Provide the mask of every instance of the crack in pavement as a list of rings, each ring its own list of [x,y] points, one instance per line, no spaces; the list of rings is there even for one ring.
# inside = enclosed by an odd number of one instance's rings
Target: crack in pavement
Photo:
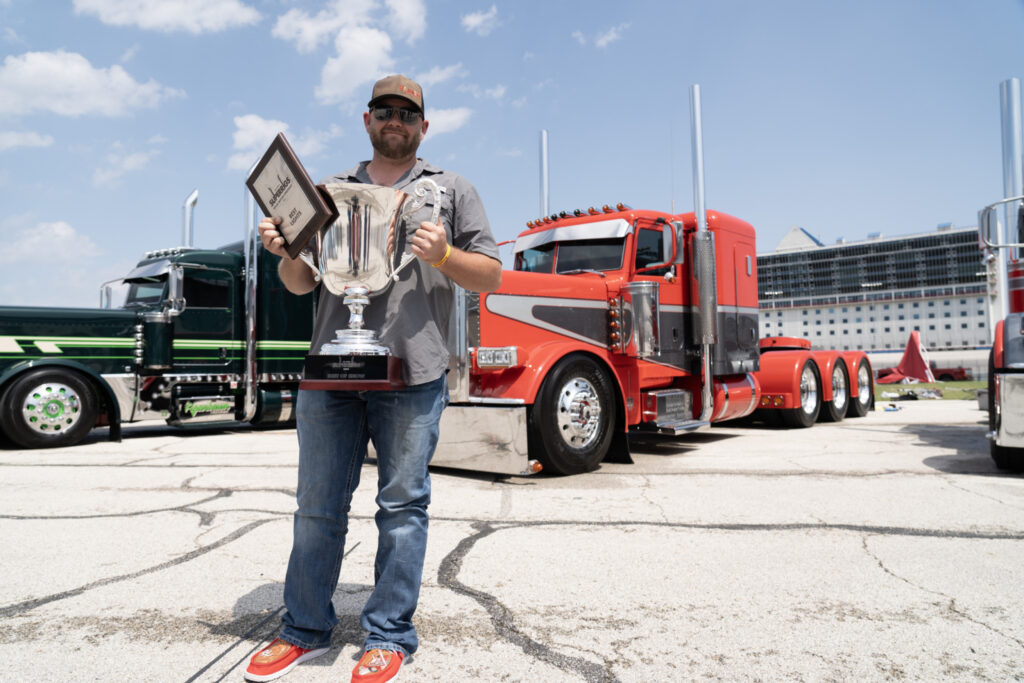
[[[954,614],[965,620],[978,625],[1024,648],[1024,641],[1011,635],[1004,633],[993,626],[971,616],[956,606],[956,599],[940,591],[924,587],[898,574],[885,565],[882,559],[868,547],[869,534],[861,538],[863,548],[866,554],[876,562],[881,570],[888,575],[922,592],[937,596],[949,601],[947,609]]]
[[[618,681],[616,677],[603,666],[579,657],[573,657],[559,653],[527,636],[515,626],[513,613],[492,595],[465,585],[457,579],[464,558],[480,540],[508,526],[494,526],[486,522],[478,522],[473,525],[477,532],[463,539],[442,561],[438,571],[438,584],[456,593],[470,598],[482,606],[490,616],[492,624],[499,637],[520,648],[524,653],[564,671],[579,673],[586,681]]]
[[[46,604],[77,596],[90,590],[112,584],[137,578],[181,564],[188,562],[241,538],[257,528],[273,520],[269,519],[251,522],[209,545],[194,550],[168,561],[130,573],[101,579],[70,590],[5,606],[0,606],[0,618],[7,618],[21,614]]]
[[[478,542],[499,531],[547,526],[568,526],[607,527],[642,526],[666,527],[676,529],[735,531],[775,531],[830,530],[847,531],[870,535],[1024,541],[1024,532],[995,532],[957,531],[903,527],[875,527],[864,525],[816,523],[766,524],[689,523],[628,521],[586,521],[552,520],[490,523],[485,521],[454,518],[432,517],[433,522],[469,522],[476,531],[462,540],[441,562],[438,572],[438,584],[458,594],[469,597],[486,610],[498,636],[521,649],[525,653],[564,671],[577,673],[588,681],[619,681],[609,669],[614,662],[608,659],[603,665],[581,658],[561,654],[531,638],[515,626],[515,614],[495,596],[462,583],[458,578],[464,560]],[[990,629],[1024,646],[1019,640],[1010,637],[954,608],[955,604],[950,608],[965,619]],[[884,571],[904,581],[885,567],[878,558],[872,555]]]

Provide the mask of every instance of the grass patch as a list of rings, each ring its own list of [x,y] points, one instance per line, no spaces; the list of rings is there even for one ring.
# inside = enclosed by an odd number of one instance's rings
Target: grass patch
[[[940,393],[943,400],[975,400],[979,390],[985,389],[988,384],[984,381],[953,381],[945,382],[906,384],[875,384],[875,394],[876,402],[893,401],[897,397],[883,396],[883,392],[891,394],[896,393],[901,395],[913,392],[920,396],[922,392],[935,390]]]

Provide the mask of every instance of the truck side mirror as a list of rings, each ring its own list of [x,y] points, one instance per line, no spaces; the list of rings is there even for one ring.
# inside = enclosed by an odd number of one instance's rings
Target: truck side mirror
[[[169,315],[176,316],[185,310],[186,302],[183,296],[184,284],[184,273],[181,265],[172,265],[168,272],[168,297],[165,303],[165,310]]]

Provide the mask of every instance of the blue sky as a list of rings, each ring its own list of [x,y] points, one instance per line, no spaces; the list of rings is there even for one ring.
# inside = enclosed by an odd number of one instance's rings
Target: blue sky
[[[680,212],[693,209],[688,92],[694,82],[702,87],[707,206],[748,219],[758,230],[759,251],[771,251],[790,227],[801,226],[824,241],[929,232],[939,224],[974,225],[978,208],[1002,196],[999,82],[1024,76],[1024,0],[813,2],[809,1],[557,1],[356,0],[305,2],[282,0],[0,0],[0,304],[95,306],[99,283],[123,275],[146,250],[179,244],[182,201],[197,187],[196,244],[212,248],[241,238],[245,172],[282,128],[315,179],[348,168],[370,154],[360,115],[375,77],[401,71],[422,81],[431,128],[420,155],[466,176],[481,192],[497,239],[512,239],[539,211],[539,131],[549,130],[551,211],[620,202],[636,207]]]

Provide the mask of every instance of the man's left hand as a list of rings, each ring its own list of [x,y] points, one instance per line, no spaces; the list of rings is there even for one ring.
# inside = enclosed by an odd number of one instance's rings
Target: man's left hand
[[[432,265],[441,261],[444,257],[447,250],[447,237],[444,227],[440,224],[435,224],[424,221],[413,235],[410,246],[413,254],[418,258],[428,264]]]

